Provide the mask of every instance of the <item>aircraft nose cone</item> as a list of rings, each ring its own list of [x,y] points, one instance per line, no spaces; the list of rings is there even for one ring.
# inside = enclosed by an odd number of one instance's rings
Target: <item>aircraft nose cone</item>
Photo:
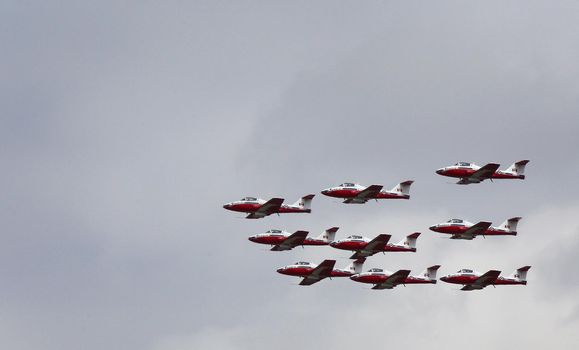
[[[429,227],[430,230],[435,231],[436,231],[437,227],[437,225],[433,225]]]
[[[229,209],[230,205],[230,203],[227,203],[223,205],[224,210],[225,209]]]
[[[283,268],[280,268],[276,270],[278,273],[282,274],[284,270]]]
[[[359,275],[357,274],[350,276],[350,279],[356,281],[358,281],[359,277]]]
[[[436,173],[440,175],[443,175],[441,174],[445,171],[443,170],[445,169],[441,168],[437,170],[436,169]]]
[[[252,236],[247,238],[249,239],[248,240],[252,241],[253,243],[255,241],[256,237]]]
[[[321,191],[322,194],[326,195],[331,191],[329,189],[325,189]]]
[[[446,276],[444,276],[439,279],[442,281],[447,282],[448,281],[448,277]]]

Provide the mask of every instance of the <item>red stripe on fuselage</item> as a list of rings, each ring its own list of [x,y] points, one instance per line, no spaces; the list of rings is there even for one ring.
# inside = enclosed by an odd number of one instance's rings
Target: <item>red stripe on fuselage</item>
[[[494,283],[496,285],[526,285],[526,281],[515,280],[506,278],[504,278],[500,277],[496,279]]]
[[[332,270],[331,275],[331,277],[348,277],[353,275],[353,273],[351,272],[344,271]]]
[[[332,247],[339,249],[346,250],[354,251],[361,250],[365,247],[366,247],[368,243],[367,242],[355,241],[343,241],[341,242],[336,242],[332,244]]]
[[[410,276],[408,277],[407,277],[404,283],[405,284],[435,284],[436,282],[436,280],[430,280],[420,279]]]
[[[469,168],[467,169],[460,168],[458,169],[448,169],[440,172],[439,174],[445,176],[459,178],[469,177],[471,175],[477,171],[474,170]]]
[[[416,248],[412,248],[404,246],[400,246],[388,244],[385,248],[384,251],[389,252],[416,252]]]
[[[430,229],[436,232],[448,234],[462,234],[467,231],[471,227],[463,226],[441,226],[435,227]],[[508,231],[502,231],[491,227],[485,231],[484,235],[492,236],[507,235],[516,235],[516,232]]]
[[[226,209],[233,211],[241,212],[250,213],[257,211],[261,206],[260,204],[254,203],[255,204],[247,203],[240,203],[238,204],[233,204],[227,207]]]
[[[256,237],[251,237],[251,241],[255,243],[265,244],[270,245],[279,245],[288,238],[284,236],[258,236]],[[308,246],[319,246],[328,245],[329,242],[319,240],[312,238],[306,238],[301,245]]]
[[[357,196],[360,192],[360,190],[352,189],[336,189],[338,190],[333,190],[324,192],[323,194],[330,197],[341,198],[352,198]]]
[[[348,198],[354,198],[362,191],[358,190],[339,189],[341,190],[335,190],[324,192],[323,194],[330,197],[341,198],[347,199]],[[408,195],[399,194],[384,192],[380,192],[375,196],[367,198],[372,199],[409,199]]]
[[[307,209],[292,207],[286,207],[282,206],[278,211],[278,213],[310,213],[311,211],[311,209]]]
[[[377,274],[375,275],[368,275],[356,276],[353,280],[363,283],[374,284],[380,284],[387,280],[391,276],[387,275],[381,275]],[[435,280],[428,280],[420,279],[410,276],[408,276],[402,284],[431,284],[435,283]]]
[[[362,250],[368,245],[368,242],[352,241],[344,241],[340,242],[336,242],[332,244],[332,247],[343,250],[357,251]],[[385,248],[380,250],[386,252],[414,252],[417,250],[414,248],[407,247],[403,246],[400,246],[389,244],[387,244]]]
[[[380,192],[373,198],[380,199],[409,199],[410,197],[409,195],[397,194],[384,192]]]
[[[472,284],[481,276],[469,275],[461,275],[459,276],[446,276],[442,279],[444,282],[456,284],[462,284],[464,285],[468,284]]]
[[[329,245],[329,242],[315,239],[313,238],[306,238],[303,243],[303,245],[314,246],[318,246]]]
[[[468,178],[477,171],[473,169],[449,169],[440,172],[439,174],[445,176],[459,178]],[[491,178],[496,179],[524,179],[524,175],[520,175],[498,172],[492,174]]]
[[[304,277],[309,275],[314,269],[315,268],[309,267],[292,267],[290,268],[281,269],[280,268],[279,273],[287,275],[294,276]]]
[[[524,177],[523,175],[519,175],[504,173],[497,173],[495,172],[492,176],[493,179],[524,179]]]
[[[253,242],[262,244],[275,245],[281,244],[287,237],[281,236],[260,236],[258,237],[252,237],[251,240]]]
[[[256,212],[262,205],[254,203],[240,203],[236,204],[232,204],[225,208],[226,209],[233,211],[241,212],[250,213]],[[279,210],[273,213],[310,213],[312,209],[305,209],[297,207],[282,206]]]
[[[377,275],[361,275],[355,276],[351,279],[357,282],[363,283],[374,284],[379,284],[385,281],[388,277],[387,275],[379,275],[375,274]]]
[[[315,268],[301,267],[294,267],[290,268],[286,268],[282,270],[280,268],[279,273],[292,276],[305,277],[306,277],[311,274],[311,273],[314,269]],[[345,271],[333,270],[332,269],[330,276],[331,277],[348,277],[352,275],[353,273]]]
[[[466,285],[473,284],[481,276],[469,275],[461,275],[459,276],[446,276],[442,278],[443,281],[449,283]],[[525,285],[527,281],[520,281],[503,277],[499,277],[493,282],[488,284],[491,285]]]

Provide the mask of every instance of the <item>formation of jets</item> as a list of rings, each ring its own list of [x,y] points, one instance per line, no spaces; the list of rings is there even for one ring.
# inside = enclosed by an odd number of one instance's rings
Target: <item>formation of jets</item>
[[[411,271],[404,269],[392,272],[379,268],[373,268],[363,272],[363,266],[367,258],[379,253],[394,252],[417,252],[416,242],[421,232],[413,232],[397,243],[390,243],[391,234],[382,233],[373,238],[368,238],[361,235],[350,235],[342,239],[336,239],[337,227],[331,227],[314,237],[304,230],[299,230],[292,233],[283,230],[273,229],[248,237],[249,241],[271,246],[271,251],[288,251],[300,246],[325,246],[353,252],[350,258],[354,261],[342,269],[335,268],[336,260],[326,259],[317,265],[306,261],[302,261],[276,269],[278,273],[301,278],[300,285],[312,285],[326,278],[347,277],[356,282],[374,285],[372,289],[391,289],[399,285],[420,284],[436,284],[438,271],[441,265],[430,266],[418,275],[410,275]],[[514,163],[504,170],[499,170],[500,164],[489,163],[481,167],[473,163],[461,162],[435,170],[438,175],[459,178],[457,184],[466,185],[496,179],[525,179],[524,171],[529,160],[523,160]],[[364,186],[350,181],[320,191],[325,196],[343,199],[344,204],[363,204],[371,200],[386,199],[410,199],[410,187],[414,181],[408,180],[398,184],[390,190],[385,190],[382,185]],[[449,239],[464,240],[471,240],[479,236],[516,236],[518,224],[522,217],[511,217],[495,228],[488,220],[474,223],[461,219],[453,219],[428,227],[432,231],[448,235]],[[284,198],[261,199],[254,197],[248,197],[222,205],[225,209],[248,214],[246,219],[259,219],[273,214],[294,213],[311,213],[311,204],[315,194],[307,194],[292,204],[284,204]],[[523,266],[507,277],[500,276],[501,271],[493,270],[482,273],[466,268],[440,278],[443,282],[462,285],[461,291],[479,290],[491,285],[527,285],[526,279],[530,266]]]

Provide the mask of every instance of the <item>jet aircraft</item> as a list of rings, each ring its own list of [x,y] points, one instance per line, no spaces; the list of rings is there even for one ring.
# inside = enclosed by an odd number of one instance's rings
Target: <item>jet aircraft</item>
[[[522,160],[513,164],[505,170],[498,170],[500,165],[495,163],[489,163],[482,167],[479,166],[473,163],[463,162],[459,162],[451,166],[444,167],[436,170],[437,174],[461,179],[456,184],[466,185],[468,184],[479,183],[487,179],[514,179],[525,179],[524,171],[529,160]]]
[[[517,225],[521,217],[514,217],[507,220],[497,227],[491,227],[491,222],[479,222],[476,224],[460,219],[451,219],[444,223],[437,224],[430,227],[429,229],[436,232],[448,234],[452,234],[451,239],[460,239],[471,240],[479,236],[493,236],[510,235],[514,236],[517,235]]]
[[[364,283],[374,284],[373,289],[391,289],[400,284],[406,285],[407,284],[437,284],[436,275],[437,271],[440,267],[440,265],[435,265],[428,268],[419,275],[417,276],[409,276],[411,270],[399,270],[393,273],[379,268],[373,268],[363,273],[356,274],[350,277],[353,281]]]
[[[359,184],[351,183],[343,183],[338,186],[322,190],[321,193],[327,196],[344,199],[343,203],[352,204],[363,204],[372,199],[410,199],[409,189],[413,181],[406,181],[397,185],[389,191],[388,190],[384,190],[382,185],[371,185],[367,187]]]
[[[330,243],[330,246],[338,249],[354,251],[355,253],[350,258],[352,259],[365,258],[380,252],[416,252],[416,243],[417,239],[421,233],[417,232],[409,235],[400,242],[396,244],[388,242],[392,236],[388,234],[379,234],[376,238],[372,239],[357,235],[351,235],[344,239],[335,241]]]
[[[325,278],[340,277],[349,277],[357,273],[361,272],[365,259],[363,258],[356,260],[343,269],[334,269],[335,260],[325,260],[318,265],[313,264],[309,262],[298,262],[278,269],[277,272],[281,274],[300,277],[303,277],[302,281],[298,284],[303,285],[310,285],[316,283]]]
[[[496,286],[497,285],[526,285],[527,283],[526,276],[527,278],[527,273],[531,266],[525,266],[516,270],[514,273],[507,277],[500,276],[501,271],[494,270],[490,270],[483,274],[469,269],[462,269],[453,274],[448,275],[440,278],[444,282],[463,285],[462,291],[480,290],[490,285]]]
[[[222,207],[226,209],[239,212],[250,213],[245,217],[248,219],[258,219],[276,213],[278,214],[283,213],[311,213],[311,202],[315,194],[311,194],[303,197],[293,204],[291,205],[283,204],[284,198],[273,198],[267,201],[253,197],[246,197],[238,201],[227,203]]]
[[[276,229],[271,229],[264,233],[254,235],[248,238],[251,241],[256,243],[272,245],[271,251],[281,251],[290,250],[298,246],[314,246],[329,245],[334,240],[335,235],[339,228],[337,227],[333,227],[324,231],[317,237],[307,237],[309,231],[297,231],[292,234],[288,232]]]

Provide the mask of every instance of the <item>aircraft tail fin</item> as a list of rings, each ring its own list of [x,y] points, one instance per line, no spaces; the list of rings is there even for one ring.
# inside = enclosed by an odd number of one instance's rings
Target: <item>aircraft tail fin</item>
[[[304,196],[294,203],[293,206],[297,206],[307,210],[311,210],[311,202],[315,195],[314,194],[311,194]]]
[[[325,242],[329,243],[335,240],[336,232],[338,231],[339,227],[333,227],[326,230],[316,238],[323,240]]]
[[[436,282],[436,278],[438,269],[442,266],[440,265],[434,265],[429,267],[422,272],[420,276],[429,280],[434,281],[435,284]]]
[[[390,191],[409,197],[410,195],[410,187],[414,181],[410,180],[399,183]]]
[[[520,176],[523,180],[525,176],[524,174],[525,168],[525,167],[529,161],[530,160],[522,160],[512,164],[510,167],[505,170],[505,171],[514,175]]]
[[[531,266],[525,266],[516,270],[510,277],[522,282],[526,283],[527,273]]]
[[[416,249],[416,245],[417,239],[421,234],[420,232],[416,232],[409,235],[398,244],[403,245],[404,245],[414,249]]]
[[[517,232],[517,225],[518,223],[521,219],[521,217],[514,217],[509,219],[508,219],[499,226],[499,228],[508,230],[512,232]]]
[[[345,270],[349,271],[353,274],[358,274],[362,272],[363,266],[365,262],[366,258],[360,258],[355,260],[346,267]]]

